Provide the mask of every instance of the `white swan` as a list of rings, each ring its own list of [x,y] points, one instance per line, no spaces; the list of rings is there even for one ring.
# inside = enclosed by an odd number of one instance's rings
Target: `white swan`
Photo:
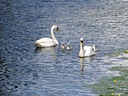
[[[54,34],[54,31],[58,32],[59,29],[57,25],[53,25],[51,28],[51,37],[53,38],[42,38],[36,41],[35,43],[37,47],[51,47],[56,45],[59,44],[59,43]]]
[[[84,42],[83,38],[80,38],[80,46],[79,57],[82,58],[88,56],[86,57],[90,56],[95,55],[95,51],[96,51],[94,43],[92,46],[84,46],[83,42]]]

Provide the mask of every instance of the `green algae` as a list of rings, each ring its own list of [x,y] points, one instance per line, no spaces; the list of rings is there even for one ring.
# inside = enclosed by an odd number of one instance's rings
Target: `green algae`
[[[118,56],[124,53],[127,54],[128,54],[128,50],[116,50],[116,51],[110,54],[107,55],[112,56]]]
[[[114,71],[119,71],[121,74],[121,76],[106,77],[103,77],[99,82],[99,83],[94,84],[87,86],[93,89],[93,91],[97,93],[98,95],[99,96],[128,96],[128,67],[114,67],[109,70]]]

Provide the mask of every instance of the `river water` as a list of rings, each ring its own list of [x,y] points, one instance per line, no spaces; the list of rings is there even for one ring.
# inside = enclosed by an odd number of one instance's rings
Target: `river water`
[[[115,57],[111,57],[107,55],[117,50],[124,50],[128,48],[128,1],[126,0],[68,0],[1,0],[0,3],[0,95],[3,96],[98,96],[96,92],[94,93],[92,89],[86,87],[86,84],[92,84],[97,83],[100,78],[104,78],[106,76],[118,75],[118,73],[109,71],[108,69],[115,65],[122,66],[120,65],[126,66],[127,60],[122,59],[118,59]],[[73,50],[69,51],[62,51],[58,46],[50,48],[37,49],[33,42],[42,37],[50,37],[50,29],[53,24],[57,24],[60,29],[60,33],[55,33],[57,38],[60,43],[63,42],[68,43],[69,41],[73,48]],[[82,59],[78,58],[79,48],[79,41],[80,37],[83,37],[85,41],[84,44],[95,44],[98,49],[98,51],[95,56]]]

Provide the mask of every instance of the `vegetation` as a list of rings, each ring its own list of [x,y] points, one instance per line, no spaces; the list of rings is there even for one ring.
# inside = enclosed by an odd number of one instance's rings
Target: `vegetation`
[[[128,54],[128,50],[124,50],[126,51],[124,52]]]
[[[99,83],[90,85],[88,86],[91,88],[98,94],[100,95],[98,96],[128,96],[128,68],[126,67],[120,67],[122,68],[118,67],[113,67],[113,68],[109,70],[114,71],[119,71],[123,74],[121,76],[117,76],[109,78],[105,78],[100,80]]]
[[[120,66],[116,67],[112,67],[111,69],[108,69],[112,71],[116,71],[120,72],[120,76],[108,77],[103,78],[99,81],[100,82],[95,84],[89,85],[88,86],[88,87],[93,89],[94,93],[95,92],[100,96],[128,96],[128,66],[123,67],[119,67]],[[125,51],[118,50],[120,51],[116,51],[111,54],[108,55],[111,56],[118,56],[123,53],[124,53],[128,54],[128,50],[123,50]]]
[[[122,54],[123,53],[128,54],[128,50],[117,50],[111,54],[108,55],[111,56],[118,56]]]

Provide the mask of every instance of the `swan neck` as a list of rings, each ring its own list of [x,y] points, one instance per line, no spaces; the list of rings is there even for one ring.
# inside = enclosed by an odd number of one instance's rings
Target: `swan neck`
[[[80,43],[80,46],[79,57],[84,57],[84,48],[83,43]]]
[[[55,29],[51,28],[51,36],[53,40],[56,44],[60,44],[59,43],[54,34],[54,31],[53,30]]]
[[[80,50],[83,50],[83,46],[81,42],[80,45]]]

